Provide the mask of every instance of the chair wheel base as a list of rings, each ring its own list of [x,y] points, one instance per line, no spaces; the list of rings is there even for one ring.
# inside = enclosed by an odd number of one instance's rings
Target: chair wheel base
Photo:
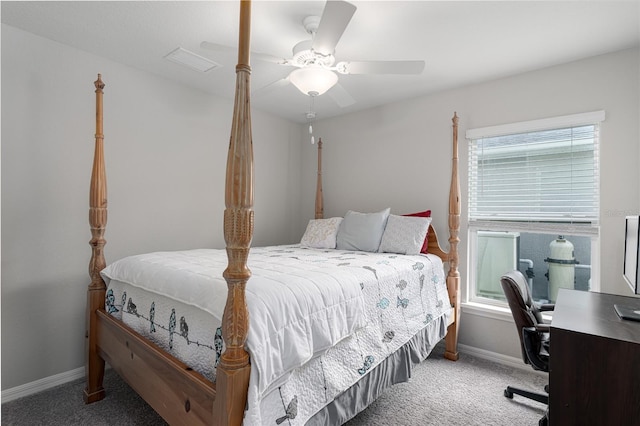
[[[549,397],[547,393],[544,394],[510,386],[507,386],[504,391],[504,396],[512,400],[515,394],[537,401],[548,405]]]
[[[539,420],[538,426],[547,426],[549,425],[548,412]]]

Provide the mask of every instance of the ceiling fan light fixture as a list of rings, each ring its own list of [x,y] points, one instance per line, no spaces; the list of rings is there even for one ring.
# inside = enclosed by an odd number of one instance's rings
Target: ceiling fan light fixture
[[[318,96],[323,94],[336,84],[338,82],[338,78],[337,74],[330,70],[320,67],[312,67],[300,68],[295,70],[290,73],[289,78],[290,82],[304,94],[311,96]]]

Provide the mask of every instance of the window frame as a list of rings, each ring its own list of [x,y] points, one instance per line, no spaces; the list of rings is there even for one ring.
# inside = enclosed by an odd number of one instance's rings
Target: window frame
[[[478,253],[477,241],[478,231],[513,231],[530,233],[569,236],[574,235],[591,237],[591,291],[600,291],[600,258],[599,254],[600,236],[600,208],[598,202],[598,211],[595,219],[587,223],[558,223],[538,221],[494,220],[471,219],[470,206],[468,206],[467,252],[468,264],[467,272],[468,280],[465,302],[472,308],[488,308],[492,310],[508,307],[507,302],[477,295],[477,275]],[[599,160],[598,153],[601,140],[599,133],[600,125],[605,119],[605,111],[589,112],[507,124],[466,130],[466,140],[471,144],[473,140],[483,138],[549,130],[586,125],[597,125],[598,136],[595,142],[596,166],[599,170]],[[598,200],[600,199],[600,177],[598,173],[596,185]],[[468,174],[474,165],[469,155]],[[469,183],[467,194],[470,200],[472,187]]]

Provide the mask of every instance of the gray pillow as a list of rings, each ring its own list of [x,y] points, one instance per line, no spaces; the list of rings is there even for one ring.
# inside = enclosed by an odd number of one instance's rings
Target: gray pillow
[[[432,218],[390,215],[380,244],[379,251],[384,252],[413,255],[419,254],[421,250],[431,222]]]
[[[372,252],[377,252],[383,235],[390,212],[390,207],[375,213],[363,213],[352,211],[348,211],[339,226],[337,237],[337,249],[346,250],[354,250]]]

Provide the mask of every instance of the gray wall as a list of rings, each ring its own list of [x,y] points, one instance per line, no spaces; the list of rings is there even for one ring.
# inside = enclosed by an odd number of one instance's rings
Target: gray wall
[[[2,248],[2,333],[2,390],[84,366],[84,318],[89,254],[88,194],[95,132],[95,99],[93,83],[100,71],[106,84],[104,102],[104,127],[109,200],[106,253],[107,261],[140,252],[205,247],[224,247],[222,231],[226,158],[231,125],[232,103],[90,54],[2,25]],[[301,126],[259,111],[253,111],[256,189],[254,245],[289,243],[300,239],[300,154]]]
[[[433,209],[434,225],[446,245],[451,139],[451,116],[455,110],[460,117],[460,169],[462,197],[460,267],[465,297],[467,280],[467,196],[467,147],[464,136],[468,129],[605,109],[607,118],[601,127],[601,237],[600,241],[601,265],[598,277],[601,291],[628,295],[628,288],[621,278],[624,215],[640,211],[639,186],[639,49],[631,49],[440,93],[319,122],[314,126],[316,135],[323,137],[325,205],[327,216],[344,214],[347,209],[370,211],[390,206],[396,214],[428,208]],[[459,342],[479,349],[520,358],[519,345],[510,315],[483,311],[464,305]],[[303,175],[306,198],[312,197],[314,181],[311,176]],[[310,169],[315,159],[309,150],[304,150],[304,161]],[[312,202],[302,202],[303,212]]]

